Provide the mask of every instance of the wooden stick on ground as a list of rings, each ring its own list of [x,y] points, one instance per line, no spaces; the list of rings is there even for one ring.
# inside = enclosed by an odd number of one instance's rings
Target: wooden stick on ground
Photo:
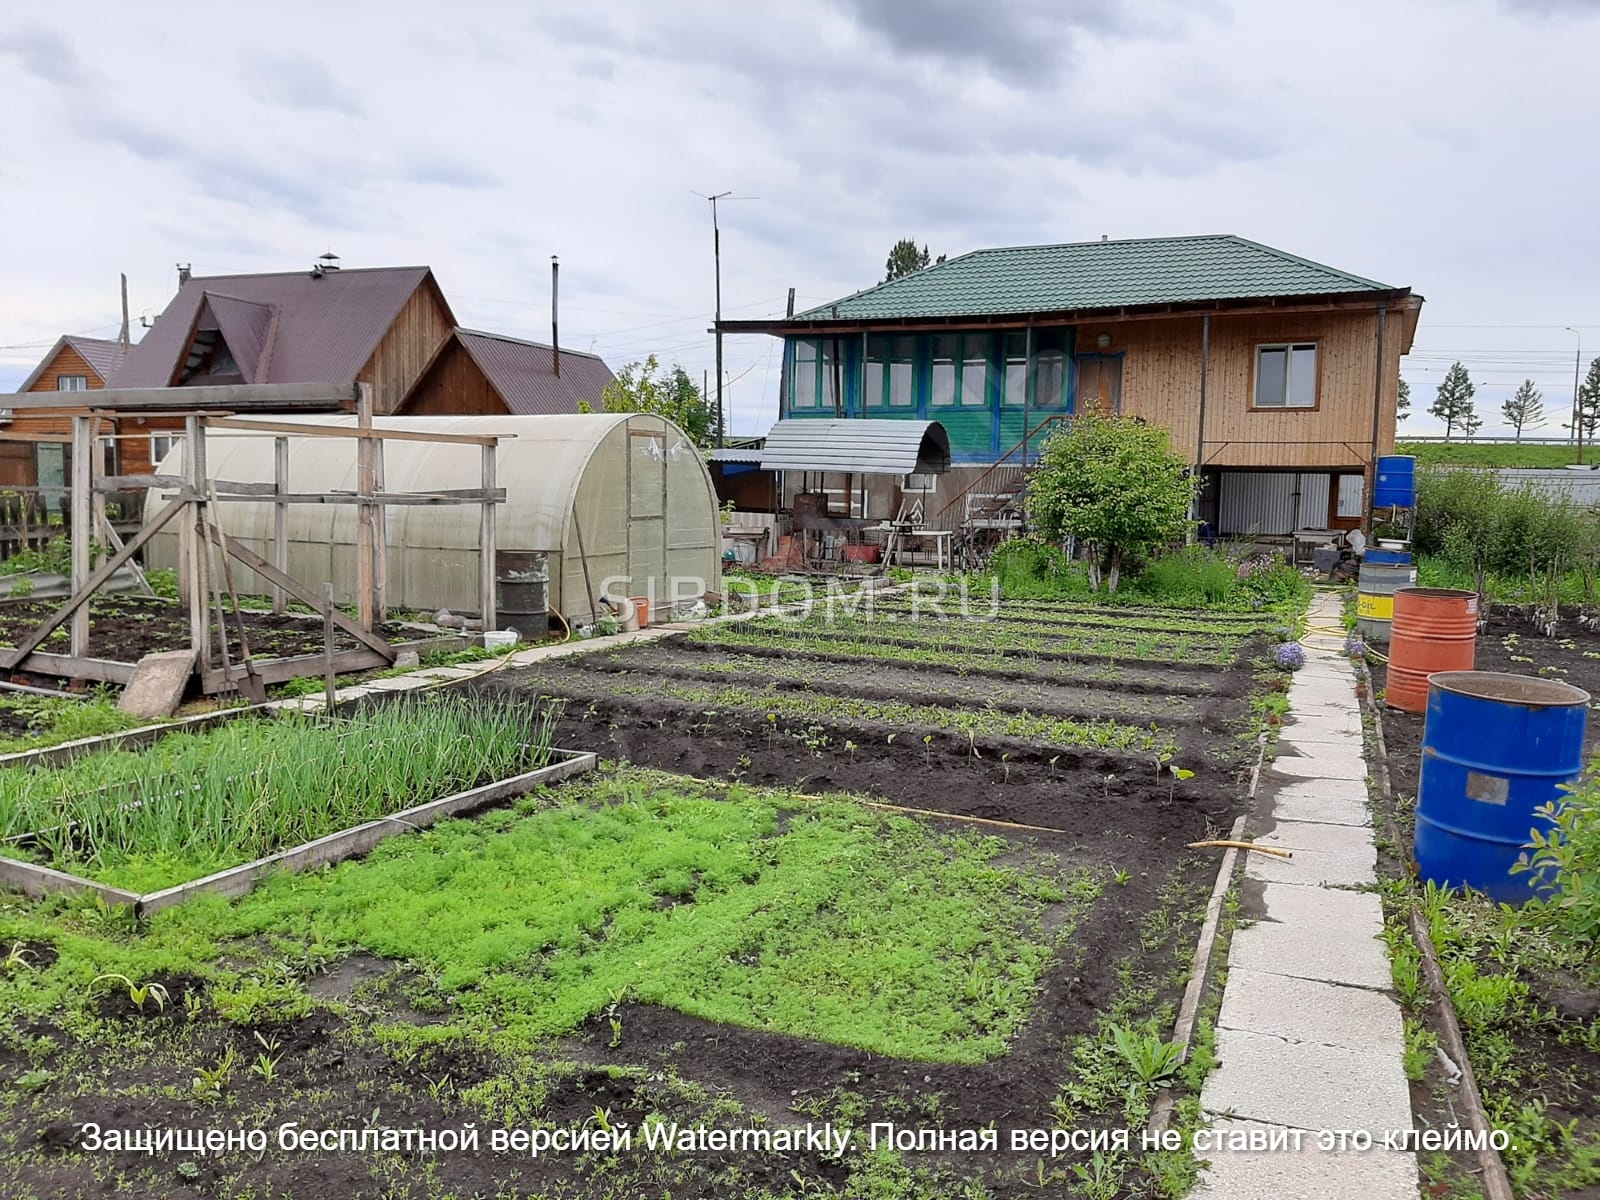
[[[1187,844],[1188,848],[1228,848],[1265,853],[1286,859],[1292,859],[1294,852],[1273,847],[1269,847],[1246,841],[1224,840],[1204,840]]]

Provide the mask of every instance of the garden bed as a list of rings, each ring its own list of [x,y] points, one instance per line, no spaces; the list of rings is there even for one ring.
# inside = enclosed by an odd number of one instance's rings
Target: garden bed
[[[95,658],[133,664],[148,653],[188,648],[190,638],[188,609],[173,600],[122,595],[100,596],[90,601],[89,652]],[[258,659],[285,658],[323,653],[325,646],[322,618],[244,609],[242,617],[252,656]],[[0,642],[15,645],[60,605],[53,601],[0,601]],[[415,640],[421,632],[418,627],[398,622],[381,623],[374,632],[390,641]],[[38,647],[41,653],[64,653],[68,639],[65,625]],[[226,624],[230,657],[237,662],[241,656],[237,620],[230,611]],[[334,639],[335,652],[358,649],[362,643],[336,627]],[[213,646],[217,643],[216,623],[209,628]]]
[[[1509,1132],[1514,1145],[1502,1154],[1519,1198],[1600,1196],[1600,993],[1600,964],[1591,945],[1530,914],[1497,906],[1476,896],[1425,896],[1420,903],[1450,991],[1491,1125]],[[1475,669],[1541,676],[1571,683],[1600,698],[1600,636],[1581,627],[1573,616],[1562,620],[1554,637],[1544,637],[1521,609],[1496,609],[1477,643]],[[1409,855],[1424,725],[1424,716],[1384,708],[1382,720],[1398,833]],[[1473,1195],[1462,1180],[1472,1164],[1458,1163],[1453,1170],[1441,1158],[1427,1173],[1438,1182],[1438,1196]],[[1600,718],[1591,710],[1584,756],[1591,764],[1600,748]],[[1416,1098],[1448,1120],[1448,1112],[1423,1093]],[[1375,687],[1383,684],[1383,669],[1373,669]]]
[[[448,821],[325,871],[272,877],[234,904],[205,898],[153,915],[134,937],[97,908],[44,901],[0,902],[0,947],[20,945],[25,960],[0,976],[0,1068],[30,1079],[0,1103],[0,1192],[85,1193],[118,1176],[163,1196],[335,1194],[780,1197],[805,1195],[1008,1198],[1034,1195],[1179,1196],[1193,1175],[1187,1154],[1131,1154],[1010,1153],[1009,1129],[1139,1129],[1156,1093],[1117,1048],[1118,1031],[1147,1049],[1169,1035],[1219,860],[1184,843],[1227,831],[1246,803],[1266,639],[1250,629],[1217,630],[1157,620],[1159,644],[1117,640],[1115,656],[1059,649],[1082,630],[1043,628],[1020,648],[1009,634],[918,637],[906,648],[776,620],[705,628],[687,639],[544,661],[436,693],[497,706],[564,702],[553,738],[627,763],[467,822]],[[269,1152],[182,1162],[76,1148],[77,1126],[257,1127],[288,1119],[308,1128],[632,1128],[635,1152],[529,1156],[524,1150],[416,1156]],[[657,1119],[721,1129],[829,1121],[856,1131],[848,1150],[641,1152],[640,1124]],[[998,1129],[999,1152],[867,1150],[867,1128],[876,1120],[911,1129]],[[1209,1061],[1202,1052],[1183,1082],[1192,1090]],[[167,1008],[129,992],[163,986]]]
[[[568,761],[551,768],[551,754],[592,765],[592,758],[551,751],[551,712],[518,706],[499,708],[408,700],[359,710],[344,718],[250,709],[251,716],[211,729],[175,732],[142,749],[116,746],[54,764],[0,771],[0,882],[33,894],[82,890],[153,912],[200,890],[239,895],[270,869],[300,870],[362,853],[388,834],[501,800],[570,773]]]

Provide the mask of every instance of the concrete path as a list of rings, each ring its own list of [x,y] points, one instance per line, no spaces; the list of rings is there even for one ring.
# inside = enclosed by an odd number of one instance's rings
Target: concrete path
[[[1207,1150],[1199,1155],[1211,1162],[1193,1196],[1219,1200],[1340,1200],[1415,1200],[1418,1190],[1415,1155],[1382,1148],[1383,1133],[1411,1129],[1409,1087],[1402,1070],[1403,1028],[1381,932],[1382,912],[1377,895],[1354,888],[1375,882],[1376,855],[1368,809],[1361,717],[1353,668],[1342,652],[1343,635],[1331,632],[1307,637],[1306,663],[1290,685],[1290,715],[1281,731],[1276,760],[1263,772],[1252,827],[1257,843],[1293,850],[1293,859],[1248,853],[1242,917],[1252,923],[1234,933],[1215,1047],[1220,1064],[1203,1089],[1202,1104],[1217,1131],[1261,1145],[1301,1130],[1301,1150]],[[1318,1150],[1318,1131],[1361,1130],[1372,1134],[1373,1150]],[[1331,631],[1340,629],[1340,598],[1323,592],[1313,602],[1308,622]]]

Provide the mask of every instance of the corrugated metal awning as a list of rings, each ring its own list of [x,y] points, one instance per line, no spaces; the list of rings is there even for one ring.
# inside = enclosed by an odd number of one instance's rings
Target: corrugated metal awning
[[[758,448],[730,448],[713,449],[705,454],[707,462],[726,464],[758,466],[762,462],[763,451]]]
[[[934,474],[947,472],[952,462],[946,429],[937,421],[889,419],[798,419],[780,420],[769,432],[760,458],[763,470],[824,471],[881,475]]]

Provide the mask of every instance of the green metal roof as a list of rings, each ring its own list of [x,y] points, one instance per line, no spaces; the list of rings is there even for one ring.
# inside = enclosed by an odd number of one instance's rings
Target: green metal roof
[[[1043,312],[1404,290],[1335,269],[1231,234],[1092,242],[977,250],[796,315],[796,320],[914,319]]]

